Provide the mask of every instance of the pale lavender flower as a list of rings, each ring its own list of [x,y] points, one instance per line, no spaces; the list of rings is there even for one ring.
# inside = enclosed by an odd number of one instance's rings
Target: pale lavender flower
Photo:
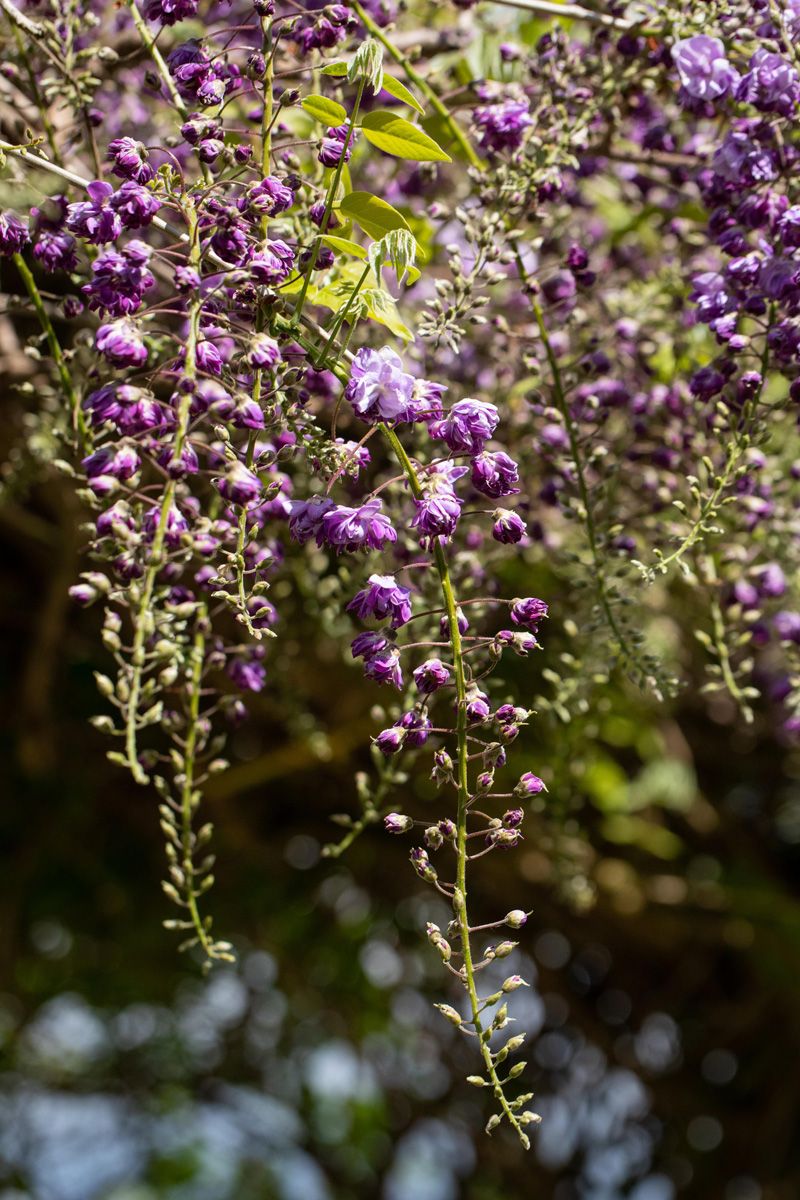
[[[414,385],[414,377],[402,370],[402,362],[398,355],[387,346],[377,350],[362,348],[357,353],[351,368],[350,379],[344,392],[357,414],[370,423],[383,422],[391,424],[411,419],[413,413],[412,400]]]
[[[715,100],[729,93],[740,79],[739,73],[727,59],[724,45],[719,39],[700,34],[677,42],[672,49],[672,57],[678,71],[681,83],[688,96],[698,100]]]

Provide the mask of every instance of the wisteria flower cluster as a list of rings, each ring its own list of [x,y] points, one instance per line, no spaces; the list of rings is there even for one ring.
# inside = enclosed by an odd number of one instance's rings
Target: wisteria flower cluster
[[[418,30],[433,22],[440,40],[411,42],[395,6],[382,0],[333,4],[273,0],[41,3],[24,9],[4,0],[3,19],[23,66],[3,69],[30,129],[0,146],[8,179],[29,181],[39,200],[26,211],[0,211],[0,256],[39,324],[53,402],[42,405],[90,518],[85,570],[70,591],[77,605],[101,605],[109,671],[96,679],[106,707],[94,723],[114,741],[109,757],[157,795],[169,862],[164,891],[180,911],[167,925],[208,962],[231,959],[232,945],[215,937],[204,899],[213,879],[212,827],[199,821],[204,783],[225,768],[226,732],[246,719],[248,698],[272,688],[283,617],[270,592],[297,561],[339,599],[338,629],[351,622],[347,654],[387,699],[370,744],[376,778],[336,855],[371,823],[409,839],[410,866],[452,914],[445,929],[430,921],[426,936],[458,991],[441,1013],[475,1044],[481,1072],[469,1078],[496,1101],[488,1132],[505,1120],[525,1144],[538,1118],[517,1088],[523,1032],[509,1037],[509,997],[526,983],[513,967],[516,944],[532,914],[522,906],[480,921],[467,906],[472,862],[523,843],[528,813],[546,811],[548,790],[567,786],[514,745],[532,720],[549,733],[593,704],[593,687],[615,669],[658,698],[678,685],[679,656],[663,631],[691,598],[710,673],[704,689],[750,721],[776,719],[784,738],[800,735],[800,600],[796,597],[800,284],[800,200],[796,119],[800,95],[800,8],[793,0],[570,7],[571,24],[553,20],[552,5],[526,3],[499,31],[480,5],[416,5]],[[449,26],[486,47],[494,77],[468,78],[452,66]],[[428,776],[436,810],[396,788],[401,760]],[[534,48],[513,36],[528,9],[548,23]],[[507,593],[507,578],[535,580],[521,596]]]

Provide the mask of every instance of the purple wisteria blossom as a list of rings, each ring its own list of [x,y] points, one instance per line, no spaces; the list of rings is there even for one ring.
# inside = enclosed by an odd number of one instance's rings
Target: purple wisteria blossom
[[[266,681],[266,670],[264,664],[254,657],[247,659],[235,658],[228,667],[228,674],[237,687],[244,691],[260,692],[264,688]]]
[[[165,26],[169,26],[192,17],[197,13],[197,0],[149,0],[145,11],[148,20],[156,21]]]
[[[748,70],[736,87],[736,99],[754,105],[759,111],[767,113],[774,112],[786,117],[792,114],[800,98],[800,78],[796,69],[782,55],[759,48],[750,60]]]
[[[59,270],[70,272],[77,267],[77,242],[70,234],[62,231],[48,229],[44,229],[36,235],[32,250],[33,256],[45,271],[52,272]]]
[[[410,524],[419,530],[425,540],[451,537],[457,526],[463,505],[463,501],[443,480],[436,486],[427,488],[421,499],[414,499],[415,513]]]
[[[361,418],[370,423],[383,422],[392,424],[413,419],[413,406],[414,378],[403,370],[401,358],[387,346],[379,350],[361,349],[356,354],[345,393],[354,410]]]
[[[687,95],[693,99],[712,101],[729,94],[740,79],[739,73],[727,59],[724,45],[719,39],[701,34],[677,42],[672,49],[673,60],[677,68],[682,86]]]
[[[263,488],[259,477],[241,462],[235,462],[230,465],[224,477],[217,481],[217,487],[223,497],[236,506],[248,506],[260,499],[263,493]]]
[[[148,352],[138,328],[133,322],[123,318],[114,322],[103,325],[97,330],[95,341],[97,349],[113,364],[120,367],[141,367],[147,362]]]
[[[400,651],[396,646],[387,643],[385,647],[371,655],[365,656],[364,665],[364,676],[379,684],[388,684],[400,690],[403,685],[403,675],[400,663]]]
[[[502,508],[497,508],[493,515],[492,535],[495,540],[504,544],[515,544],[520,542],[525,536],[527,532],[526,524],[516,512]]]
[[[294,540],[303,544],[316,537],[320,530],[322,521],[326,513],[335,507],[335,502],[327,496],[316,496],[304,501],[295,500],[291,502],[288,520],[289,532]]]
[[[119,178],[136,182],[142,184],[149,182],[153,177],[155,172],[149,161],[149,152],[143,143],[129,136],[125,136],[111,141],[108,146],[108,157],[113,164],[113,174]]]
[[[108,313],[114,316],[125,316],[133,314],[141,305],[145,292],[154,286],[155,280],[147,266],[151,255],[151,248],[141,241],[131,240],[120,252],[110,247],[97,255],[92,265],[92,281],[83,286],[82,291],[87,298],[90,310]]]
[[[548,616],[548,604],[534,596],[521,599],[516,599],[511,606],[510,615],[512,623],[527,629],[536,634],[539,622]]]
[[[474,115],[475,123],[481,134],[480,144],[486,151],[495,152],[518,149],[523,141],[525,130],[533,124],[527,100],[510,100],[477,108]]]
[[[248,188],[243,202],[250,211],[256,215],[273,217],[289,209],[294,204],[294,193],[291,187],[284,181],[274,176],[267,176]]]
[[[504,451],[480,453],[472,462],[471,477],[472,483],[476,490],[487,496],[495,499],[519,493],[519,489],[516,485],[519,479],[519,471],[516,463]]]
[[[520,778],[514,789],[514,794],[521,797],[539,794],[545,789],[544,781],[532,772],[526,772]]]
[[[393,628],[399,628],[411,618],[411,594],[409,589],[397,583],[394,576],[374,574],[369,577],[366,587],[357,593],[347,606],[347,610],[365,620],[372,618],[381,621],[388,617]]]
[[[448,683],[451,678],[451,670],[437,658],[432,658],[424,662],[414,670],[413,675],[414,681],[419,691],[425,695],[430,695]]]
[[[393,812],[385,815],[384,820],[384,827],[387,832],[394,834],[402,834],[410,831],[414,826],[414,822],[412,818],[397,812]]]
[[[442,420],[433,423],[430,430],[433,436],[442,439],[453,453],[478,454],[493,435],[499,423],[499,412],[494,404],[474,399],[465,399],[456,402]]]
[[[318,154],[318,158],[324,167],[335,168],[344,157],[345,164],[350,161],[356,137],[355,133],[351,134],[349,124],[344,124],[340,126],[329,128],[321,142]]]
[[[29,241],[29,233],[26,224],[12,211],[0,213],[0,254],[9,257],[15,253],[19,253]]]
[[[277,286],[288,278],[294,266],[295,258],[294,250],[283,240],[273,239],[264,242],[250,257],[247,264],[248,271],[256,283],[272,286]]]
[[[69,230],[89,243],[100,245],[116,240],[122,232],[123,224],[120,214],[111,206],[110,201],[114,193],[113,186],[103,181],[94,181],[86,188],[89,199],[68,205],[66,223]]]
[[[378,499],[373,499],[358,508],[334,505],[323,514],[316,535],[318,546],[328,545],[338,553],[362,550],[376,550],[397,540],[397,533],[388,517],[382,510],[382,502]]]

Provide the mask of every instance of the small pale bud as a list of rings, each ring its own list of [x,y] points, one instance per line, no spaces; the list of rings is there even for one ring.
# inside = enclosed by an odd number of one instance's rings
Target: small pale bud
[[[504,917],[504,923],[514,929],[518,929],[524,926],[528,918],[529,914],[521,910],[512,910]]]
[[[517,975],[511,975],[502,983],[502,991],[506,993],[514,991],[522,986],[529,986],[521,976]]]
[[[99,672],[95,672],[95,679],[98,690],[103,697],[108,698],[114,695],[115,689],[114,684],[110,678]]]
[[[438,1009],[442,1015],[456,1027],[460,1027],[463,1022],[461,1015],[455,1009],[448,1005],[444,1004],[437,1004],[433,1006]]]
[[[424,838],[426,845],[429,849],[436,850],[440,848],[443,844],[444,838],[438,826],[434,825],[425,829]]]

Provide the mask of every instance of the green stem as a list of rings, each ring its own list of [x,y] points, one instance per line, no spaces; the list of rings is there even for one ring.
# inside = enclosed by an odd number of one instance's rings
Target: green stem
[[[247,509],[243,507],[238,518],[236,557],[236,568],[238,587],[239,612],[249,634],[256,640],[262,639],[262,631],[253,626],[247,604],[244,551],[247,538],[248,518]],[[252,469],[257,436],[256,431],[252,431],[249,438],[246,454],[246,467]],[[256,404],[260,403],[262,384],[262,373],[259,369],[255,374],[253,388],[253,398]]]
[[[12,23],[13,31],[18,53],[22,59],[33,97],[40,114],[43,126],[51,151],[56,162],[61,163],[61,158],[55,136],[54,128],[50,119],[45,101],[40,89],[37,76],[32,66],[24,40],[16,23]]]
[[[266,70],[264,82],[264,104],[261,127],[261,162],[262,176],[270,175],[271,157],[271,133],[273,122],[274,99],[273,94],[274,59],[272,43],[272,18],[263,17],[261,25],[262,31],[262,49],[266,62]],[[268,221],[266,214],[262,221],[265,226]],[[262,235],[266,237],[266,227]]]
[[[273,75],[272,32],[271,18],[262,18],[262,47],[267,63],[264,85],[264,104],[261,126],[261,166],[264,177],[269,174],[271,154],[271,134],[273,119]],[[262,632],[254,627],[247,606],[244,553],[247,535],[248,516],[246,507],[242,507],[238,520],[236,559],[236,569],[238,580],[238,593],[240,614],[250,635],[256,640],[261,640]],[[263,385],[263,371],[259,367],[254,371],[253,398],[256,404],[260,404]],[[249,437],[246,455],[246,467],[252,469],[257,437],[254,430]],[[261,233],[263,240],[269,236],[269,216],[265,213],[261,220]],[[257,332],[262,331],[264,323],[262,309],[259,304],[255,323]]]
[[[375,793],[362,804],[362,815],[353,822],[350,829],[339,842],[326,844],[322,849],[322,856],[326,858],[340,858],[368,827],[379,822],[390,811],[390,807],[384,807],[383,802],[394,782],[394,776],[385,762],[377,764],[379,780]]]
[[[127,764],[135,781],[143,785],[148,783],[148,777],[138,762],[137,745],[138,714],[146,657],[146,644],[153,627],[152,616],[152,604],[156,581],[162,562],[169,515],[176,494],[176,482],[170,479],[165,488],[156,529],[134,619],[134,635],[127,705],[125,739]],[[189,329],[186,346],[184,372],[186,379],[192,379],[196,374],[196,357],[201,301],[199,297],[192,300],[189,310]],[[191,415],[192,393],[186,390],[182,395],[178,411],[174,452],[176,459],[181,454],[187,434]],[[193,203],[186,199],[184,209],[189,233],[189,262],[196,270],[200,268],[199,226]]]
[[[584,524],[593,565],[598,598],[608,626],[617,643],[619,652],[623,659],[632,664],[637,658],[628,647],[626,638],[616,618],[608,591],[608,586],[586,479],[586,473],[575,424],[568,402],[557,358],[553,349],[540,304],[532,297],[531,304],[550,369],[555,402],[565,424],[569,440],[571,456],[576,474]],[[526,278],[521,262],[519,267],[522,278]]]
[[[707,583],[711,589],[710,610],[712,621],[712,630],[711,645],[717,656],[721,678],[727,691],[738,707],[745,722],[750,725],[754,719],[753,711],[736,677],[726,638],[726,625],[719,597],[720,582],[716,563],[713,556],[709,556],[705,563]]]
[[[299,318],[303,308],[313,272],[315,268],[322,237],[326,234],[330,221],[331,215],[347,156],[347,152],[352,140],[366,84],[366,79],[359,80],[353,111],[350,115],[347,134],[335,171],[328,189],[319,235],[314,241],[308,266],[294,312],[295,319]]]
[[[213,957],[213,948],[197,905],[197,895],[194,884],[195,872],[193,855],[195,839],[192,824],[197,801],[194,790],[195,759],[206,640],[204,629],[205,621],[200,617],[193,641],[191,656],[191,668],[189,682],[189,703],[187,737],[183,755],[183,779],[181,787],[182,853],[182,868],[185,880],[186,903],[197,938],[207,958]]]
[[[188,109],[178,90],[173,78],[156,42],[139,10],[136,0],[129,0],[130,9],[135,26],[146,49],[149,53],[174,106],[181,116],[188,116]],[[207,164],[201,161],[200,166],[204,181],[208,185],[213,182],[213,177]]]
[[[743,409],[739,428],[729,447],[725,464],[716,480],[713,490],[703,503],[696,519],[677,547],[668,555],[659,559],[647,572],[647,577],[651,580],[666,573],[670,566],[682,560],[688,551],[694,547],[706,531],[707,522],[713,518],[721,500],[731,481],[743,453],[749,444],[751,426],[756,416],[766,382],[769,365],[769,353],[768,332],[775,319],[775,304],[770,309],[767,331],[765,335],[759,370],[761,379],[758,387]]]
[[[180,114],[184,116],[188,113],[187,107],[181,96],[171,75],[168,67],[141,13],[135,0],[129,0],[131,15],[142,42],[153,61],[173,104]]]
[[[423,76],[416,71],[405,54],[393,45],[383,30],[364,9],[358,0],[349,0],[350,7],[352,7],[369,33],[382,45],[390,56],[403,70],[409,81],[421,91],[438,115],[442,118],[451,136],[472,166],[484,171],[485,164],[442,100]]]
[[[467,906],[466,866],[467,862],[467,821],[470,799],[468,773],[469,753],[467,735],[466,684],[461,633],[459,628],[457,607],[446,556],[441,543],[437,540],[434,550],[434,560],[439,579],[447,619],[454,666],[457,703],[457,749],[458,753],[457,780],[456,887],[453,904],[459,928],[463,963],[462,975],[469,999],[473,1026],[478,1037],[481,1053],[494,1094],[504,1114],[527,1149],[529,1140],[506,1097],[495,1066],[489,1043],[490,1033],[483,1026],[472,954]],[[407,479],[413,496],[419,499],[422,495],[422,488],[415,469],[396,433],[381,423],[380,429],[393,451]]]
[[[24,259],[19,253],[14,253],[13,260],[25,286],[48,344],[65,395],[69,402],[72,413],[73,428],[78,432],[84,450],[88,447],[89,437],[85,418],[80,405],[80,400],[65,360],[63,352],[33,275]]]
[[[337,314],[326,342],[317,355],[316,361],[320,365],[319,369],[324,369],[329,354],[333,347],[336,336],[344,323],[360,291],[364,284],[371,269],[371,265],[367,264],[341,311]]]

